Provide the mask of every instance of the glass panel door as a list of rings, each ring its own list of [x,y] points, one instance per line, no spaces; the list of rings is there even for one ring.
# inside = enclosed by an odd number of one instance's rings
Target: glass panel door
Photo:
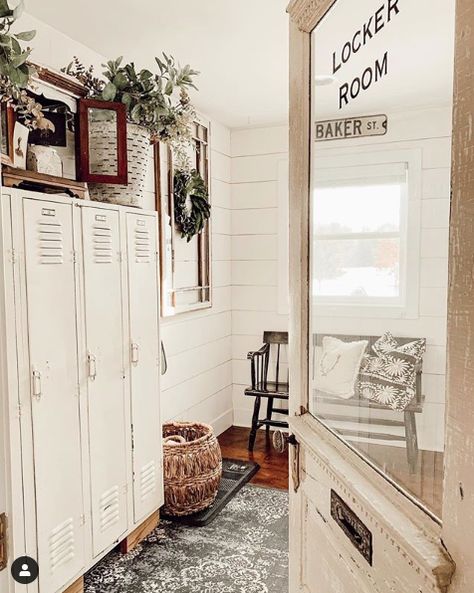
[[[309,411],[345,442],[436,517],[441,517],[444,435],[447,303],[455,0],[403,2],[399,0],[360,0],[355,8],[352,0],[339,0],[312,34],[312,140],[310,346],[312,355]]]

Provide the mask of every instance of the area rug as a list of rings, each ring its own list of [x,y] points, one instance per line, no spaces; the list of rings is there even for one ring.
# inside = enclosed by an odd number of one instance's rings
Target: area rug
[[[85,593],[288,593],[288,494],[284,491],[246,485],[211,524],[205,527],[196,528],[165,521],[141,544],[126,556],[113,551],[85,576]]]

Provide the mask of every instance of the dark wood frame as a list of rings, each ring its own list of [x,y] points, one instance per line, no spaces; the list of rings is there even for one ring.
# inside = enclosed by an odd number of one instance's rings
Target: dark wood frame
[[[154,152],[155,176],[155,206],[158,213],[159,221],[161,247],[160,252],[161,296],[161,316],[168,317],[178,314],[212,307],[211,256],[211,220],[207,221],[204,230],[198,237],[198,271],[199,285],[180,290],[182,291],[199,291],[199,303],[179,310],[172,314],[167,314],[164,305],[166,297],[164,280],[166,272],[165,251],[163,227],[165,223],[163,214],[162,201],[163,194],[161,182],[163,167],[160,156],[160,144],[156,144]],[[198,145],[196,153],[196,166],[210,191],[211,187],[209,160],[210,142],[210,126],[198,120],[194,122],[195,132],[193,139]],[[172,228],[175,229],[174,218],[174,207],[173,184],[174,169],[171,150],[167,150],[168,165],[167,178],[168,198],[168,207]],[[176,294],[181,291],[173,291],[173,300],[176,304]],[[172,272],[174,278],[175,268],[173,259]],[[203,136],[198,132],[204,130]]]
[[[78,100],[78,136],[76,133],[76,167],[78,180],[86,182],[117,184],[126,185],[128,181],[127,138],[126,107],[123,103],[108,102],[92,99],[82,99]],[[94,174],[90,171],[89,148],[89,131],[88,110],[92,108],[102,110],[114,111],[117,115],[117,175]]]
[[[15,121],[16,121],[14,109],[8,104],[2,103],[1,106],[1,110],[6,112],[7,132],[8,136],[7,141],[8,152],[6,154],[2,153],[1,156],[1,161],[2,165],[8,165],[13,166],[14,156],[13,138],[14,132]]]

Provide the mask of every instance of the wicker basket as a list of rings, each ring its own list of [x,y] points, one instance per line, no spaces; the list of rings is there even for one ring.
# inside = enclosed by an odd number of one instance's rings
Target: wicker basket
[[[147,178],[150,174],[152,160],[150,150],[150,136],[147,130],[141,126],[128,123],[127,129],[128,181],[128,185],[89,183],[89,188],[91,199],[98,201],[143,208],[145,187]],[[108,122],[101,122],[91,125],[90,130],[91,158],[94,162],[94,170],[103,174],[116,174],[116,161],[114,157],[107,160],[101,157],[110,151],[110,139],[115,132],[115,125]]]
[[[212,428],[206,424],[196,423],[168,423],[163,426],[164,452],[165,513],[172,516],[183,516],[192,514],[208,508],[215,500],[218,490],[222,473],[222,459],[220,447]]]

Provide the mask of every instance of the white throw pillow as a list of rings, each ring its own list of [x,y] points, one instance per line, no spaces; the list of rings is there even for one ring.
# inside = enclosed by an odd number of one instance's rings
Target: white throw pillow
[[[315,355],[315,379],[314,386],[316,390],[344,399],[348,399],[354,396],[355,392],[355,387],[359,372],[363,355],[368,345],[368,341],[345,342],[334,337],[328,336],[324,336],[322,343],[322,347],[317,347]]]

